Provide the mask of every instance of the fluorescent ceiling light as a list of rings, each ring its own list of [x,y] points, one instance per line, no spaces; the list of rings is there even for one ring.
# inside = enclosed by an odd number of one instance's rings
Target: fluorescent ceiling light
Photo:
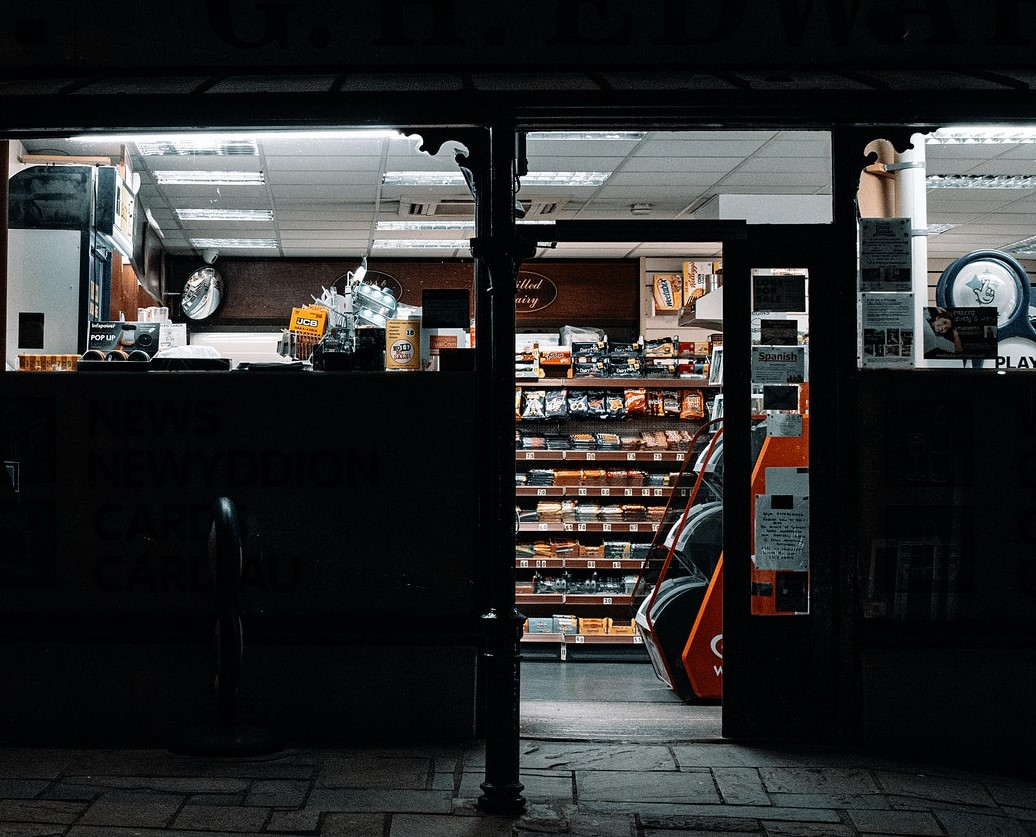
[[[926,144],[938,145],[967,144],[1029,144],[1036,143],[1036,126],[953,126],[938,129],[926,138]]]
[[[447,240],[439,239],[374,239],[372,249],[466,249],[470,248],[470,239]]]
[[[1036,257],[1036,236],[1031,236],[1009,245],[1002,248],[1003,251],[1010,254],[1026,257]]]
[[[398,131],[390,129],[338,129],[304,130],[286,129],[281,131],[193,132],[146,132],[122,134],[83,134],[70,137],[71,141],[87,143],[130,143],[141,144],[156,143],[189,144],[193,143],[213,145],[218,143],[251,142],[268,139],[401,139],[407,136]]]
[[[181,221],[273,221],[273,210],[243,209],[180,209],[174,210]]]
[[[377,221],[376,230],[387,231],[437,231],[460,230],[474,230],[474,221],[452,220],[429,220],[427,221]]]
[[[927,225],[926,230],[927,235],[939,235],[957,227],[959,225],[944,223],[934,223]]]
[[[193,247],[201,249],[207,248],[226,249],[275,249],[279,246],[276,239],[250,238],[193,238],[189,240]]]
[[[137,149],[142,156],[258,156],[258,144],[254,138],[231,138],[196,136],[179,137],[158,138],[151,140],[138,139],[133,142]]]
[[[546,141],[638,141],[646,136],[646,132],[632,131],[539,131],[526,133],[527,140]]]
[[[190,170],[186,171],[161,170],[153,172],[158,184],[167,185],[260,185],[265,183],[265,177],[263,171],[202,171]]]
[[[384,174],[383,183],[387,185],[412,186],[463,186],[466,182],[462,172],[406,171],[389,171]],[[579,186],[600,186],[609,176],[611,172],[531,172],[521,178],[523,185]]]
[[[1036,188],[1036,175],[929,175],[926,179],[927,188],[932,189],[1031,189]]]

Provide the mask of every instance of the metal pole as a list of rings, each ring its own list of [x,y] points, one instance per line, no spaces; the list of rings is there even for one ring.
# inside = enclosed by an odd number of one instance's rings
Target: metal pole
[[[489,334],[477,333],[478,346],[488,339],[488,350],[478,353],[489,365],[488,374],[480,376],[488,388],[489,456],[486,467],[492,470],[493,480],[486,503],[489,606],[482,618],[484,634],[484,663],[487,705],[485,779],[477,805],[488,813],[519,814],[526,804],[520,779],[520,642],[524,618],[515,607],[514,564],[515,521],[513,388],[514,384],[515,278],[521,255],[516,252],[513,207],[514,128],[509,122],[495,123],[489,135],[489,149],[477,181],[483,188],[476,198],[476,270],[488,309]]]

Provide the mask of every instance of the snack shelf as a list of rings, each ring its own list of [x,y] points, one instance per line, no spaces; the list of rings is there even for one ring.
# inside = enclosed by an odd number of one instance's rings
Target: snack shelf
[[[525,632],[522,637],[522,643],[540,644],[611,645],[640,645],[644,642],[639,634],[576,634],[552,633],[531,633]]]
[[[602,594],[538,593],[534,594],[522,593],[517,593],[515,597],[517,605],[528,604],[542,604],[604,606],[630,606],[632,602],[632,596],[623,594]]]
[[[644,561],[640,559],[628,559],[578,558],[516,558],[515,569],[566,569],[593,570],[625,570],[640,571],[643,567]]]
[[[635,522],[595,522],[557,523],[536,521],[519,523],[518,531],[522,533],[637,533],[653,534],[658,531],[660,524],[656,522],[645,521]]]
[[[537,378],[516,378],[516,385],[544,389],[576,388],[597,389],[638,389],[643,388],[676,389],[720,388],[721,385],[708,382],[707,377],[667,377],[591,378],[587,377],[575,378],[551,377]]]
[[[516,497],[599,497],[652,499],[669,497],[674,490],[666,486],[637,487],[619,486],[520,486],[516,487]],[[676,490],[676,496],[686,496],[690,489],[682,488]]]
[[[682,450],[662,450],[640,451],[606,450],[519,450],[515,454],[516,462],[551,461],[592,462],[677,463],[682,462],[686,452]]]
[[[516,558],[515,565],[516,569],[564,569],[566,564],[566,560],[561,558]]]

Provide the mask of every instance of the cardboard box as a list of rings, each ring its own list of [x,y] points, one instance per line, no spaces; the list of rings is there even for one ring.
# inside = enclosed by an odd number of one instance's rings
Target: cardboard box
[[[635,634],[635,620],[630,619],[628,623],[624,621],[609,619],[608,633],[611,635],[616,635],[631,636]]]
[[[555,615],[552,617],[553,625],[553,632],[568,635],[574,635],[578,633],[578,620],[576,616],[572,615]]]
[[[386,340],[385,367],[387,371],[402,370],[415,371],[421,369],[421,357],[420,353],[421,337],[421,325],[419,320],[389,319],[386,324]]]
[[[289,330],[301,334],[316,336],[322,336],[325,330],[328,310],[322,306],[311,305],[309,306],[292,308]]]
[[[526,620],[525,626],[527,633],[534,634],[548,634],[554,632],[554,620],[550,617],[531,617]]]
[[[585,635],[606,635],[608,631],[610,619],[606,618],[580,618],[578,621],[579,633]]]

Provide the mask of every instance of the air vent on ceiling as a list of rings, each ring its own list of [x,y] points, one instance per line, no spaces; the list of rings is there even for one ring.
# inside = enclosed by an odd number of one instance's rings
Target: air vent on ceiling
[[[425,217],[474,218],[474,201],[469,198],[447,199],[415,199],[403,198],[400,202],[400,214],[406,217]],[[538,198],[521,202],[525,208],[525,218],[540,217],[550,217],[557,213],[568,201],[564,198]]]
[[[405,199],[400,202],[401,214],[410,217],[448,217],[452,218],[463,217],[471,218],[474,214],[474,201],[470,199],[454,199],[412,200]]]

